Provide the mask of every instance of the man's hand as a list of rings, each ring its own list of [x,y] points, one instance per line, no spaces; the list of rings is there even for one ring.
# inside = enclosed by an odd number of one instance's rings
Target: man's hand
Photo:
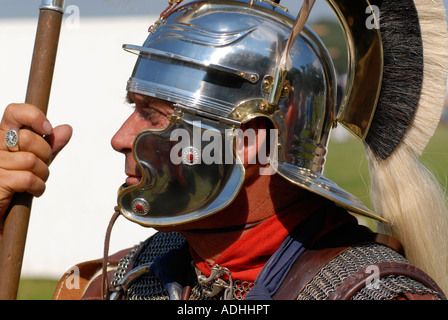
[[[72,128],[68,125],[63,125],[53,128],[44,114],[37,107],[27,104],[10,104],[6,109],[0,124],[0,235],[3,228],[4,216],[15,192],[26,192],[36,197],[41,196],[45,190],[45,184],[49,176],[49,165],[56,156],[70,140],[72,133]],[[18,134],[18,143],[16,147],[11,148],[6,145],[5,139],[7,132],[11,129],[15,130]]]

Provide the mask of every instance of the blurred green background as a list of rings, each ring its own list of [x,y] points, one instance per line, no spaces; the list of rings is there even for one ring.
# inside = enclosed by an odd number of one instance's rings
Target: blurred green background
[[[352,136],[341,142],[337,142],[333,140],[330,142],[324,175],[329,179],[335,182],[341,187],[353,194],[366,204],[367,207],[372,208],[369,196],[369,184],[370,184],[367,160],[365,156],[363,144],[359,139]],[[441,124],[422,155],[421,160],[428,168],[432,170],[441,183],[445,186],[447,185],[448,157],[448,125]]]
[[[20,280],[17,300],[51,300],[55,291],[58,281],[53,279],[31,279],[23,278]]]

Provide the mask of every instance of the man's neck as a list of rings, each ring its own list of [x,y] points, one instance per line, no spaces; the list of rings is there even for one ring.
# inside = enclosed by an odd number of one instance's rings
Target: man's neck
[[[225,209],[204,220],[195,223],[193,228],[189,228],[179,231],[186,239],[198,256],[211,265],[229,247],[249,231],[256,225],[271,217],[278,212],[298,201],[303,191],[295,186],[291,186],[281,178],[281,185],[278,185],[278,178],[273,181],[271,176],[263,176],[253,182],[244,186],[240,193],[233,203]]]
[[[210,222],[206,228],[201,228],[201,233],[196,230],[190,231],[191,229],[180,232],[187,240],[196,253],[205,261],[211,264],[231,245],[252,229],[253,226],[272,216],[275,212],[269,193],[269,188],[254,191],[253,187],[244,189],[231,205],[213,216],[213,221]]]

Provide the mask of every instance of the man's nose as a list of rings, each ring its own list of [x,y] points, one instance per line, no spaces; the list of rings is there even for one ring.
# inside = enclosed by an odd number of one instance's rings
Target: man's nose
[[[114,150],[118,152],[124,152],[128,151],[132,149],[133,142],[135,137],[140,130],[137,128],[137,124],[135,120],[135,111],[122,125],[112,138],[111,140],[111,144]]]

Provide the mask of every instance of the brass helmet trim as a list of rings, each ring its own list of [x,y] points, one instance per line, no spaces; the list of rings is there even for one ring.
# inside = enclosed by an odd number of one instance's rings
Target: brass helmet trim
[[[357,1],[345,0],[326,0],[334,12],[339,21],[344,32],[348,51],[348,70],[346,90],[337,120],[340,123],[361,139],[365,139],[367,135],[374,116],[382,85],[383,69],[384,62],[381,31],[377,28],[366,28],[366,12],[374,12],[368,0]],[[371,16],[376,19],[375,15]]]

